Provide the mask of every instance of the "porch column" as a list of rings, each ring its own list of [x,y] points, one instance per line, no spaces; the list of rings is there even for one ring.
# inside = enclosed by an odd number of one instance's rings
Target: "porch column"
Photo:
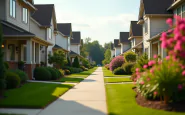
[[[152,42],[150,42],[149,53],[149,59],[154,57],[153,56],[152,53],[153,55],[152,48]]]
[[[48,50],[47,52],[48,46],[45,46],[45,64],[47,67],[48,63]]]
[[[33,43],[32,54],[32,63],[35,64],[35,42],[33,40],[32,45]]]
[[[40,65],[40,44],[38,42],[36,45],[36,62],[37,66]]]
[[[30,80],[34,78],[33,77],[32,74],[33,76],[32,65],[32,40],[30,39],[26,41],[26,66],[25,70],[28,75],[28,76]]]

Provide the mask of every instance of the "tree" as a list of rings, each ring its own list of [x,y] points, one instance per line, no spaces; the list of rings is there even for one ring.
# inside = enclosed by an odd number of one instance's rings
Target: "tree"
[[[111,49],[111,43],[113,42],[108,42],[110,43],[105,43],[104,46],[105,51],[107,49]]]
[[[77,56],[76,56],[73,63],[73,67],[79,68],[80,66],[79,61]]]
[[[50,55],[48,55],[48,60],[49,64],[53,64],[57,66],[55,67],[58,68],[58,69],[62,67],[60,66],[64,66],[67,62],[65,54],[62,50],[57,50],[56,53],[55,51],[53,55],[48,54]]]
[[[82,65],[86,67],[87,68],[91,67],[90,66],[90,64],[88,60],[86,59],[82,59]]]
[[[2,27],[0,24],[0,97],[3,97],[3,92],[6,86],[5,81],[5,71],[6,73],[5,69],[3,57],[4,57],[3,48],[2,50],[3,38]],[[1,21],[0,19],[0,23],[1,25]]]
[[[71,66],[71,62],[68,56],[67,58],[67,66]]]
[[[104,54],[104,60],[102,62],[104,65],[109,64],[111,60],[111,53],[110,49],[107,49],[105,53]]]

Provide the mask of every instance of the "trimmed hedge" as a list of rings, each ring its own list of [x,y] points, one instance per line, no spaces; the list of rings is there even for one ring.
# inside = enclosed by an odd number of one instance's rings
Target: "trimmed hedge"
[[[60,76],[58,72],[57,74],[57,72],[54,68],[48,67],[47,68],[48,70],[51,74],[51,80],[57,80],[59,77]]]
[[[136,54],[133,52],[131,51],[124,54],[124,60],[127,62],[136,62]]]
[[[18,69],[16,70],[10,70],[13,72],[17,74],[20,78],[22,84],[26,83],[27,79],[28,81],[28,75],[23,71]]]
[[[66,70],[66,69],[70,71],[70,74],[83,72],[84,71],[80,68],[68,67],[64,67],[61,69],[65,70]]]
[[[20,79],[19,75],[16,74],[16,73],[9,71],[8,72],[7,70],[5,79],[6,81],[7,89],[11,89],[16,88],[20,86],[21,79]]]
[[[127,75],[128,74],[132,74],[132,68],[134,67],[135,63],[125,63],[124,65],[123,63],[123,68]]]
[[[65,70],[65,75],[70,75],[71,74],[70,70],[65,69],[64,72]]]
[[[49,70],[45,67],[39,67],[35,68],[34,72],[34,76],[35,80],[51,80],[52,76],[52,75]]]
[[[122,67],[117,67],[119,68],[114,69],[113,73],[116,75],[124,75],[126,73]]]

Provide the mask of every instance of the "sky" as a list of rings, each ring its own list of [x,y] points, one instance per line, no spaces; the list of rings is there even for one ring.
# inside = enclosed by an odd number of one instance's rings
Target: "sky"
[[[119,33],[122,32],[129,32],[130,22],[138,19],[139,7],[140,0],[34,0],[35,5],[36,4],[53,4],[55,5],[55,9],[57,21],[57,23],[72,23],[72,30],[75,31],[80,31],[81,33],[81,38],[84,39],[88,37],[89,37],[93,40],[98,40],[100,44],[104,45],[104,43],[113,42],[115,38],[116,39],[119,39]]]

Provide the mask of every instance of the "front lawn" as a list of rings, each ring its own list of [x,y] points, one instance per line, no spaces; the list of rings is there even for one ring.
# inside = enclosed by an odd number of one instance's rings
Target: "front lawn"
[[[85,78],[92,74],[97,68],[98,67],[94,67],[94,68],[87,70],[89,71],[84,71],[80,73],[72,74],[66,77],[75,78],[76,77]]]
[[[9,107],[20,108],[42,108],[46,106],[50,103],[57,99],[59,97],[71,88],[74,86],[72,85],[56,84],[38,83],[28,83],[26,84],[20,88],[9,90],[6,91],[5,94],[7,97],[3,99],[0,100],[0,107],[4,107],[11,108]]]
[[[85,79],[83,78],[75,78],[69,77],[65,77],[63,78],[62,78],[56,81],[56,82],[60,82],[73,83],[78,83],[82,81],[83,80]]]
[[[133,85],[131,84],[109,84],[107,85],[106,86],[106,91],[107,99],[108,111],[109,115],[185,115],[185,113],[167,112],[168,111],[156,110],[139,106],[136,102],[135,98],[136,94],[132,89]]]
[[[131,82],[133,81],[129,78],[104,78],[104,81],[107,83],[113,83],[126,82]]]
[[[111,72],[113,71],[108,70],[104,67],[102,68],[103,70],[104,77],[120,77],[131,76],[129,75],[115,75]]]

